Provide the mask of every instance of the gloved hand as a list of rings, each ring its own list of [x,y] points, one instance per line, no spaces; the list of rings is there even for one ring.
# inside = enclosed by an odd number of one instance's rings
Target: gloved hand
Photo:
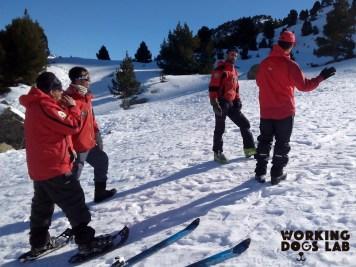
[[[218,116],[222,116],[222,109],[219,103],[217,98],[213,98],[215,99],[210,99],[210,104],[212,105],[214,113]]]
[[[101,150],[103,150],[103,142],[100,131],[97,131],[95,134],[96,143],[97,145],[100,149]]]
[[[336,73],[336,69],[333,67],[327,68],[327,67],[325,68],[321,71],[319,75],[324,79],[322,80],[325,80],[332,76]]]

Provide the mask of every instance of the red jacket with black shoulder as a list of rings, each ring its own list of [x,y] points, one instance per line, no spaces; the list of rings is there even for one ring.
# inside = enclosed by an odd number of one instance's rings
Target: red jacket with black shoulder
[[[222,98],[230,102],[239,99],[239,92],[238,73],[233,64],[226,61],[218,62],[218,66],[212,71],[209,86],[209,95],[210,99],[218,98]]]

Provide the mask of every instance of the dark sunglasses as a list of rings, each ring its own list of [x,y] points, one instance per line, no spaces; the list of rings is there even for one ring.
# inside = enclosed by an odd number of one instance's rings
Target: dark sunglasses
[[[89,76],[85,75],[87,76],[81,76],[77,78],[77,80],[81,80],[90,82],[90,80]]]

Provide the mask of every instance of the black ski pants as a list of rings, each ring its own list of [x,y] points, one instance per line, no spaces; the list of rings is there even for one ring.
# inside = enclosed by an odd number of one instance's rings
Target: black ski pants
[[[74,176],[75,176],[78,180],[80,176],[84,166],[85,162],[88,162],[94,169],[94,181],[97,182],[102,183],[106,183],[108,170],[109,160],[107,154],[96,145],[91,149],[89,151],[78,153],[77,156],[76,160],[75,160],[72,172]]]
[[[225,125],[226,117],[229,117],[233,122],[236,125],[240,128],[241,135],[243,140],[243,148],[254,148],[255,146],[253,136],[250,130],[250,124],[248,120],[241,111],[242,105],[240,100],[235,101],[233,102],[229,102],[223,99],[219,99],[219,103],[222,110],[222,116],[215,114],[215,127],[213,141],[213,152],[223,151],[223,139],[222,137],[224,133],[225,129]]]
[[[275,137],[275,142],[273,154],[271,173],[271,177],[277,177],[283,173],[283,169],[287,164],[289,159],[288,154],[290,150],[290,146],[289,143],[293,128],[294,116],[291,116],[284,119],[279,120],[267,119],[260,119],[260,134],[257,139],[258,141],[257,152],[255,158],[257,161],[255,172],[258,176],[267,174],[267,167],[270,151],[272,147],[273,140]]]
[[[43,181],[34,181],[34,195],[32,200],[30,222],[30,246],[39,248],[47,244],[49,236],[48,231],[50,226],[55,204],[59,206],[65,214],[71,224],[75,238],[76,244],[87,243],[94,237],[95,232],[93,228],[89,227],[88,224],[91,220],[91,216],[88,208],[85,203],[85,198],[84,193],[78,180],[73,175],[67,174],[69,175],[62,175]]]

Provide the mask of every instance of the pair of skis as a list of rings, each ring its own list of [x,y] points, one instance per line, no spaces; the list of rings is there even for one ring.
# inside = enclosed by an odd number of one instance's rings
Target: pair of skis
[[[153,254],[170,245],[186,236],[196,229],[200,222],[200,218],[197,218],[181,231],[177,232],[160,242],[125,261],[122,257],[117,257],[117,260],[110,266],[115,267],[124,267],[131,266],[147,258]],[[222,262],[228,259],[238,256],[248,249],[251,240],[248,238],[238,244],[234,247],[211,256],[192,264],[186,267],[200,267],[214,265]],[[102,251],[96,252],[86,255],[74,254],[69,260],[70,263],[75,264],[79,264],[90,260],[114,250],[124,245],[124,244],[128,238],[129,230],[126,226],[117,233],[112,235],[114,240],[113,245]],[[45,250],[40,253],[34,254],[30,251],[23,254],[18,258],[22,262],[33,261],[61,248],[68,244],[73,237],[71,231],[67,229],[67,230],[58,236],[53,238],[57,242],[53,242],[54,245]]]
[[[147,249],[125,261],[122,257],[117,257],[117,260],[110,267],[125,267],[132,266],[137,263],[175,242],[191,233],[192,231],[196,229],[200,222],[200,218],[197,218],[184,229],[170,236],[164,240]],[[226,260],[237,256],[243,253],[249,246],[251,240],[248,238],[232,248],[221,252],[189,265],[188,267],[198,267],[209,266],[217,264],[222,262]]]

